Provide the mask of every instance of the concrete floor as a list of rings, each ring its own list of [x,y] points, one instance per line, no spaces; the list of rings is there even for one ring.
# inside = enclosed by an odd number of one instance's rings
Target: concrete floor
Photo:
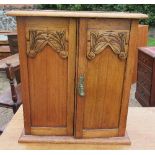
[[[10,121],[13,116],[13,113],[11,109],[8,109],[0,107],[0,128],[4,126]],[[10,88],[9,85],[9,83],[7,79],[6,80],[6,76],[5,73],[0,73],[0,94],[5,90]],[[129,106],[135,107],[139,107],[141,106],[137,101],[135,98],[135,90],[136,86],[134,83],[131,88]]]

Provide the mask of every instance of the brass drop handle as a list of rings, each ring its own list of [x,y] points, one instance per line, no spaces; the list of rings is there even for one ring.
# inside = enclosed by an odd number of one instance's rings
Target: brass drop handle
[[[84,95],[85,97],[85,93],[84,82],[84,75],[80,75],[78,85],[78,92],[79,96],[83,97]]]

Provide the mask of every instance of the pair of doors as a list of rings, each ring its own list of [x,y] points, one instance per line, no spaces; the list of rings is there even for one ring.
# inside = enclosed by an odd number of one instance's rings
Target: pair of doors
[[[26,37],[23,40],[25,47],[25,52],[27,53],[24,57],[26,63],[27,69],[22,70],[21,73],[27,75],[27,82],[28,86],[23,82],[28,91],[27,99],[24,104],[25,113],[25,117],[28,117],[29,121],[25,121],[25,128],[27,134],[39,135],[74,136],[78,138],[105,137],[118,136],[120,121],[120,116],[122,104],[122,100],[128,50],[128,46],[130,26],[130,21],[125,19],[106,19],[84,18],[73,18],[33,17],[28,17],[22,21],[26,24],[22,26],[24,27]]]

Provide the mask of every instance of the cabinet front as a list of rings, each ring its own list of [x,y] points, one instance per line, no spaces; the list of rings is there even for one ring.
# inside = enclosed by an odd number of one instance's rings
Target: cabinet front
[[[25,133],[35,135],[59,135],[73,136],[73,131],[76,138],[107,137],[120,136],[119,132],[119,128],[123,128],[121,135],[123,136],[125,127],[120,126],[120,118],[122,118],[125,123],[127,111],[121,116],[121,108],[127,109],[127,104],[129,88],[124,89],[127,84],[128,76],[131,70],[128,64],[131,60],[128,52],[130,36],[132,28],[131,20],[125,19],[110,19],[84,18],[74,19],[70,18],[32,17],[18,17],[17,19],[18,25],[19,43],[21,70],[23,101],[25,128]]]
[[[118,130],[119,126],[120,114],[122,102],[122,98],[124,79],[126,69],[126,65],[128,54],[128,46],[130,30],[130,20],[112,19],[84,19],[84,18],[80,20],[79,27],[79,57],[78,66],[77,89],[76,109],[75,126],[75,136],[80,138],[81,137],[107,137],[118,136]]]
[[[21,56],[27,63],[28,88],[29,90],[29,105],[30,111],[29,115],[30,123],[30,133],[34,135],[73,135],[73,121],[74,99],[74,85],[75,65],[76,29],[76,23],[74,19],[66,18],[55,18],[27,17],[25,19],[26,47],[25,56]],[[24,74],[27,74],[25,69]],[[23,81],[23,85],[26,86],[24,82]]]

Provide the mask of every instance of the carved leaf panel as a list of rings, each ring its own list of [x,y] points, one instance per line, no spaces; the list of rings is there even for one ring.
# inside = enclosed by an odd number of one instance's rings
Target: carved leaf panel
[[[56,30],[43,29],[39,30],[35,29],[29,29],[27,33],[27,54],[30,58],[34,58],[38,53],[42,51],[43,48],[47,45],[51,46],[62,58],[67,58],[68,56],[68,34],[67,30],[56,29]]]
[[[105,50],[107,46],[111,47],[112,51],[121,59],[126,59],[128,55],[128,47],[129,35],[129,31],[125,30],[105,31],[107,30],[88,30],[87,54],[87,58],[90,60],[94,59],[96,56],[97,55]]]

